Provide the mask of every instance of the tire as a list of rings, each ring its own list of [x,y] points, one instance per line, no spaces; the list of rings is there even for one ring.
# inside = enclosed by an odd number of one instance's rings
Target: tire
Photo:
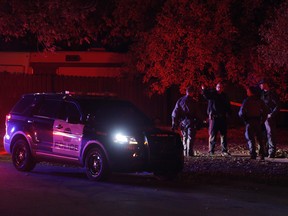
[[[85,164],[86,174],[88,178],[89,179],[93,181],[102,181],[107,179],[109,175],[110,172],[108,164],[107,159],[102,150],[98,148],[93,148],[89,150],[85,159]]]
[[[20,171],[28,171],[26,172],[33,170],[36,165],[36,163],[33,158],[31,154],[30,149],[28,144],[25,140],[21,139],[20,139],[15,142],[15,143],[12,150],[12,161],[15,168]]]

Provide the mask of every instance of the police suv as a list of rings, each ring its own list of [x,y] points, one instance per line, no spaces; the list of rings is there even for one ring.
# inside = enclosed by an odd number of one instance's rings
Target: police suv
[[[4,149],[12,155],[12,163],[18,171],[31,171],[38,162],[45,161],[67,164],[79,165],[85,168],[87,177],[92,180],[99,181],[107,179],[111,172],[139,172],[143,171],[154,172],[154,174],[172,177],[181,172],[184,162],[182,145],[180,135],[171,131],[164,131],[153,126],[150,120],[131,103],[127,101],[117,99],[113,97],[84,95],[76,94],[67,93],[36,93],[23,95],[6,117],[6,133],[4,137]]]

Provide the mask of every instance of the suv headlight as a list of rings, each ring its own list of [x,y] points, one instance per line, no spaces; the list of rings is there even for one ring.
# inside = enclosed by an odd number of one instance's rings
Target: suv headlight
[[[138,143],[134,137],[129,136],[119,133],[118,133],[114,135],[113,140],[115,143],[124,144],[128,144],[137,145]]]

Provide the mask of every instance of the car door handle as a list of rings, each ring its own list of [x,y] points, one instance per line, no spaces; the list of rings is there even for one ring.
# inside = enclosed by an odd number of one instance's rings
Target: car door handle
[[[58,128],[56,129],[62,129],[64,127],[60,124],[54,127]]]

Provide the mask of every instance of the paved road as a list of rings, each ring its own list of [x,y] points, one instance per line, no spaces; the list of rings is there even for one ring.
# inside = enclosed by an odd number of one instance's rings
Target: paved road
[[[17,172],[12,165],[7,155],[0,155],[0,210],[1,216],[6,216],[39,215],[44,216],[51,215],[55,216],[60,215],[98,215],[137,216],[147,215],[151,216],[156,215],[174,215],[188,216],[195,215],[261,215],[286,216],[288,211],[287,187],[282,187],[257,184],[246,182],[239,182],[235,181],[227,185],[220,186],[206,183],[200,184],[177,181],[160,181],[156,179],[148,173],[142,174],[132,174],[128,175],[120,174],[114,174],[108,182],[92,182],[87,179],[82,169],[69,167],[57,166],[49,166],[46,164],[38,164],[33,172],[29,173]]]

